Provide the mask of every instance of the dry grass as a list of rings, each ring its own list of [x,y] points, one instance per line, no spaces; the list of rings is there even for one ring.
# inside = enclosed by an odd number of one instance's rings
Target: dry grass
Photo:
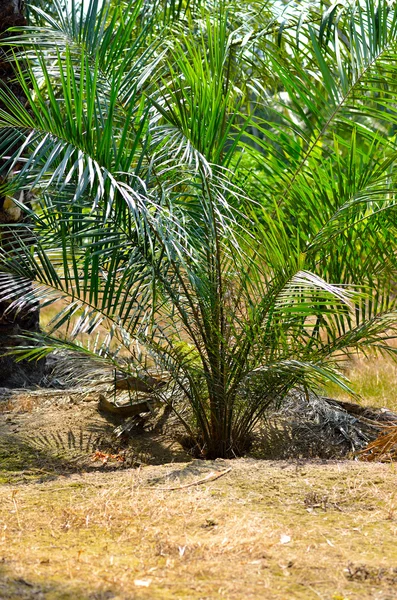
[[[0,586],[0,598],[91,599],[218,599],[262,598],[268,600],[310,599],[341,600],[391,599],[397,596],[397,524],[396,473],[393,465],[345,463],[272,463],[248,460],[209,463],[197,461],[179,466],[168,465],[121,472],[77,475],[52,482],[15,487],[5,486],[0,490],[0,563],[3,569],[3,582]],[[220,479],[206,484],[169,492],[159,489],[202,478],[210,469],[221,470],[231,466],[232,471]]]
[[[19,396],[17,401],[12,398],[9,399],[0,403],[0,414],[5,413],[12,411],[16,414],[19,413],[29,413],[33,411],[40,403],[38,398],[31,395],[27,393],[27,394]]]
[[[379,357],[366,358],[360,357],[352,361],[349,366],[346,373],[352,384],[353,390],[361,396],[364,404],[370,406],[385,407],[397,412],[397,363],[388,357]],[[331,385],[327,389],[327,394],[333,397],[343,399],[349,399],[348,396],[335,386]]]

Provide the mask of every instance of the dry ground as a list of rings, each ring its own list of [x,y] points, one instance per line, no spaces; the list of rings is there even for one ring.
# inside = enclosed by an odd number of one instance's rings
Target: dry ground
[[[22,394],[1,404],[0,428],[0,600],[34,600],[177,599],[354,600],[396,600],[397,594],[397,465],[351,462],[234,460],[210,462],[192,461],[168,435],[157,432],[136,434],[128,448],[118,448],[111,432],[114,426],[96,411],[96,396],[55,393],[52,397],[40,392]],[[388,382],[379,394],[379,386],[373,385],[374,393],[367,393],[368,403],[397,409],[394,391],[397,371],[386,361],[368,366],[356,364],[351,377],[365,388],[377,369],[379,382]],[[198,481],[210,471],[222,472],[228,468],[232,470],[217,480],[174,490],[167,489]],[[94,459],[96,449],[115,455],[106,464]]]
[[[267,600],[312,599],[336,600],[395,599],[397,595],[397,507],[395,496],[397,477],[394,465],[348,463],[274,463],[242,459],[234,461],[216,461],[210,464],[197,461],[113,472],[62,476],[51,482],[20,485],[4,485],[0,491],[0,563],[3,580],[0,584],[0,598],[5,599],[183,599],[235,599],[262,598]],[[210,470],[221,471],[231,466],[232,470],[217,481],[176,490],[163,489],[199,479]]]

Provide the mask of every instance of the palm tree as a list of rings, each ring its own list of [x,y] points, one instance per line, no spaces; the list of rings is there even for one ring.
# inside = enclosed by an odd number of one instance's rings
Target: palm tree
[[[17,313],[10,309],[10,303],[7,299],[0,302],[0,386],[14,387],[39,382],[43,374],[43,362],[34,364],[24,361],[17,364],[10,356],[2,357],[4,350],[19,343],[17,337],[22,331],[39,332],[39,310],[34,308],[28,312],[24,311]],[[7,229],[14,226],[26,217],[8,194],[5,186],[2,192],[0,192],[0,223],[5,226],[0,239],[3,248],[7,250]],[[22,2],[10,0],[1,3],[0,10],[0,39],[8,28],[26,25]],[[0,79],[23,104],[27,100],[20,84],[15,80],[13,67],[7,56],[7,45],[2,48],[0,56]],[[4,106],[0,101],[0,108],[4,110]]]
[[[254,7],[188,5],[171,17],[168,9],[135,2],[116,6],[91,0],[84,10],[58,8],[57,19],[40,9],[30,27],[10,33],[6,43],[14,49],[17,78],[28,99],[28,108],[9,89],[1,91],[0,133],[6,159],[2,172],[14,174],[9,184],[16,193],[35,190],[34,214],[23,202],[16,203],[31,218],[31,224],[14,230],[10,245],[0,253],[0,298],[11,300],[17,312],[39,301],[46,306],[62,298],[67,302],[44,333],[26,335],[18,356],[36,359],[57,348],[69,348],[75,357],[90,360],[89,380],[102,375],[104,366],[142,380],[159,370],[168,375],[170,385],[151,389],[155,396],[176,411],[200,457],[241,455],[248,447],[255,424],[295,386],[318,389],[328,378],[349,389],[339,370],[341,361],[359,348],[395,352],[388,342],[395,334],[395,303],[392,283],[396,268],[394,99],[397,49],[397,11],[382,0],[334,7],[321,14],[280,15],[270,1],[265,17],[254,14]]]

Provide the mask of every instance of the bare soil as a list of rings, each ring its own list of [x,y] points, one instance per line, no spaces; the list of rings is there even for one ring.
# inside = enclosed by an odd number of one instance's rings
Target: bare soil
[[[114,436],[114,428],[124,421],[116,416],[103,413],[98,410],[99,393],[81,390],[40,390],[33,391],[14,390],[0,395],[0,483],[22,483],[35,480],[42,482],[66,473],[117,470],[141,465],[156,464],[189,460],[189,456],[173,438],[161,432],[161,428],[142,428],[137,425],[128,438]]]
[[[138,427],[129,441],[116,439],[112,432],[117,423],[97,411],[97,395],[89,392],[20,392],[0,400],[0,599],[56,600],[203,599],[330,600],[394,600],[397,596],[397,473],[394,464],[361,463],[350,461],[267,461],[248,458],[231,461],[193,461],[165,430],[140,431]],[[220,474],[231,468],[224,476],[199,483],[211,473]]]

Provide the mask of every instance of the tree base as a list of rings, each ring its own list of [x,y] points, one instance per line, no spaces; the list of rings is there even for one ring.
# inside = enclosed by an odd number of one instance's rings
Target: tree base
[[[241,457],[245,455],[252,448],[253,440],[251,435],[247,435],[247,437],[242,440],[225,441],[221,440],[213,440],[210,446],[206,445],[201,437],[193,437],[189,435],[185,435],[178,440],[182,447],[186,451],[195,458],[205,460],[214,460],[219,458],[226,459],[231,459]]]

